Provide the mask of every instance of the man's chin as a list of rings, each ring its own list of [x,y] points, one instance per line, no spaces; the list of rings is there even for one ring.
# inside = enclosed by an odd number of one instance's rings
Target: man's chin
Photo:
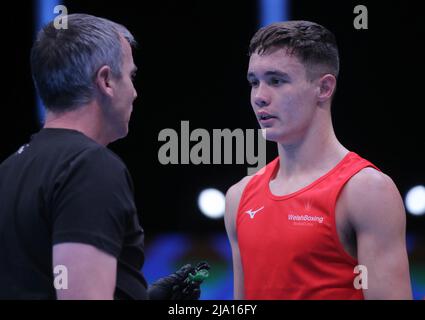
[[[120,134],[118,139],[125,138],[128,134],[129,133],[128,124],[122,131]]]
[[[277,142],[279,140],[279,136],[276,134],[275,130],[274,130],[270,128],[261,128],[262,132],[262,135],[264,139],[268,141]]]
[[[113,137],[110,142],[113,142],[120,139],[124,138],[128,135],[129,129],[128,131],[128,126],[122,128],[121,129],[116,131]]]

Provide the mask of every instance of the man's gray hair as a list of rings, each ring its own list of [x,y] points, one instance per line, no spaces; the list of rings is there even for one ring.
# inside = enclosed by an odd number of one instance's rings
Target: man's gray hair
[[[71,110],[92,101],[95,93],[95,85],[94,81],[96,73],[102,66],[107,65],[111,68],[113,76],[122,77],[122,66],[123,54],[120,38],[124,37],[133,48],[136,44],[133,36],[124,26],[106,19],[86,14],[72,14],[67,16],[68,20],[68,29],[55,29],[53,21],[48,24],[39,32],[31,51],[31,66],[33,80],[40,96],[47,109],[56,112],[61,112]]]

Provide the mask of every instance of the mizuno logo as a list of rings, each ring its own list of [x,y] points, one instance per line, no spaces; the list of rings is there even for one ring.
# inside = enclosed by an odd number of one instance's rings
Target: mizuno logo
[[[255,211],[251,209],[245,212],[245,213],[249,214],[250,218],[253,219],[256,213],[263,209],[264,207],[264,206],[256,210]]]

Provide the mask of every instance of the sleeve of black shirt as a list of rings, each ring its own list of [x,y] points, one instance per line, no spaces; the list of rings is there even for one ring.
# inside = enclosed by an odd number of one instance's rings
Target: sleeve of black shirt
[[[131,181],[129,174],[125,166],[112,152],[104,147],[90,149],[82,152],[72,161],[58,178],[55,184],[54,193],[51,210],[53,227],[52,244],[68,242],[73,242],[89,244],[118,258],[120,253],[125,233],[125,228],[128,220],[136,211]]]

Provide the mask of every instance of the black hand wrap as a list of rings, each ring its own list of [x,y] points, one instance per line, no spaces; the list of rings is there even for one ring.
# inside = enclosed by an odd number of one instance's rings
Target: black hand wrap
[[[168,276],[161,278],[153,283],[148,290],[149,300],[198,300],[201,294],[200,287],[202,280],[191,280],[196,273],[201,270],[209,270],[210,266],[206,262],[198,263],[196,269],[189,264],[184,266],[174,273]]]

